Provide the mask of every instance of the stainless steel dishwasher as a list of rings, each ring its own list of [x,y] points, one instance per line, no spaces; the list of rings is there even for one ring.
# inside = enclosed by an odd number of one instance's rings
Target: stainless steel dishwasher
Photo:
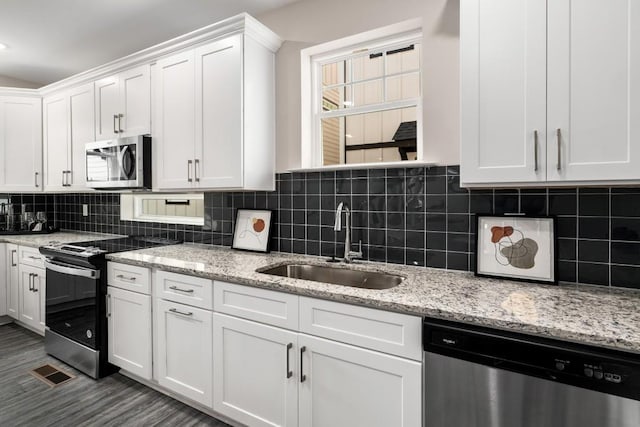
[[[423,327],[425,356],[424,382],[425,392],[425,427],[640,427],[640,355],[609,350],[463,324],[430,319],[425,319]]]

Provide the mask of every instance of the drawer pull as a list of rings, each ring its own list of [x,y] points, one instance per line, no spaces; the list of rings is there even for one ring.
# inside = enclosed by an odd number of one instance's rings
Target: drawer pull
[[[292,343],[288,343],[286,349],[286,378],[291,378],[293,374],[293,373],[290,369],[290,350],[292,349],[293,345]]]
[[[135,282],[136,278],[134,277],[127,277],[123,275],[116,275],[116,278],[127,281],[134,282]]]
[[[187,316],[193,316],[193,313],[191,312],[183,312],[178,310],[174,308],[169,309],[169,311],[173,313],[182,315]]]
[[[35,260],[36,260],[40,261],[41,259],[41,257],[35,256],[30,256],[32,255],[28,256],[28,258]]]
[[[195,291],[192,289],[185,289],[179,288],[176,286],[170,286],[169,289],[181,292],[188,293],[192,293]]]

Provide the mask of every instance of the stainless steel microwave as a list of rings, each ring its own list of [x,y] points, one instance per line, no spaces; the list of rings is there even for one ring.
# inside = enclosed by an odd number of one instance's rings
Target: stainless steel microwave
[[[129,189],[151,189],[151,136],[138,135],[130,137],[86,143],[86,181],[88,187],[102,190]]]

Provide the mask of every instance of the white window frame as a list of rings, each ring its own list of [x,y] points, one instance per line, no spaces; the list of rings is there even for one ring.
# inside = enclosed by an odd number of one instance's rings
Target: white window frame
[[[364,49],[373,51],[384,46],[414,42],[422,44],[422,20],[417,18],[307,48],[301,51],[301,169],[332,169],[366,167],[384,167],[396,164],[408,165],[412,163],[424,163],[422,120],[422,94],[417,98],[406,100],[386,102],[379,104],[362,106],[322,113],[318,97],[321,96],[321,66],[350,56]],[[321,127],[321,119],[336,116],[361,114],[415,106],[417,119],[417,161],[368,163],[360,164],[323,165]],[[422,77],[423,61],[421,57],[420,74]]]
[[[151,215],[143,213],[143,204],[144,200],[160,198],[182,200],[204,200],[204,193],[163,194],[161,193],[134,193],[130,194],[121,194],[121,220],[175,224],[195,225],[204,226],[204,217],[191,217],[160,215]]]

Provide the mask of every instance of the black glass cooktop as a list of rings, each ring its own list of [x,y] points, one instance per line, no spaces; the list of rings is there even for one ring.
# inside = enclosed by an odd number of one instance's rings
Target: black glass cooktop
[[[96,248],[107,253],[121,252],[133,250],[151,248],[161,246],[171,245],[180,243],[180,241],[178,240],[154,237],[132,236],[127,237],[111,239],[87,241],[83,242],[74,242],[69,244],[66,250],[70,250],[71,247],[82,248]]]

